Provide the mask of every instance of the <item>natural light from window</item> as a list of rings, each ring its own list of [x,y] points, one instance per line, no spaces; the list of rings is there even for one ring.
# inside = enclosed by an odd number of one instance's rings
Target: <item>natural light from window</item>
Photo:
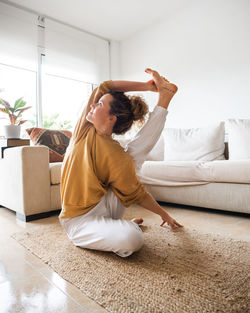
[[[43,122],[45,128],[56,129],[65,129],[73,131],[75,125],[91,93],[92,85],[88,83],[86,83],[68,78],[64,78],[52,75],[46,74],[43,77]]]
[[[92,84],[79,81],[68,78],[59,77],[52,75],[46,74],[42,76],[43,82],[42,106],[43,122],[43,127],[50,129],[64,129],[72,131],[82,111],[88,100],[92,90]],[[36,94],[37,90],[36,81],[36,72],[24,69],[16,68],[12,66],[0,64],[0,87],[3,91],[0,93],[0,97],[9,102],[12,107],[16,100],[21,97],[27,102],[26,106],[32,106],[32,108],[24,111],[22,117],[28,121],[21,125],[21,138],[30,138],[24,129],[32,127],[37,127],[36,114]],[[8,115],[0,112],[0,136],[4,136],[3,125],[6,125],[10,123]]]
[[[36,114],[36,72],[28,70],[16,68],[11,66],[0,64],[0,89],[4,90],[0,93],[0,97],[9,102],[12,107],[17,99],[23,97],[23,100],[27,102],[26,106],[31,106],[33,107],[23,112],[23,119],[28,121],[21,125],[21,138],[29,138],[27,133],[26,133],[25,129],[33,126],[33,120],[35,124]],[[0,136],[4,136],[3,125],[6,125],[10,123],[8,115],[0,112]]]

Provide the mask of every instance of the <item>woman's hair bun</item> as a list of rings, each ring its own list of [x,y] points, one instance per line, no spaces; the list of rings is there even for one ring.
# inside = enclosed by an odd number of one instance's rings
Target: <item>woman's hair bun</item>
[[[148,112],[148,106],[144,100],[141,96],[131,95],[126,95],[122,92],[112,91],[108,93],[112,96],[113,100],[111,100],[109,104],[110,106],[110,115],[115,115],[117,119],[113,127],[113,133],[118,135],[126,133],[135,123],[136,128],[140,128],[143,124],[145,120],[145,116]]]
[[[144,99],[140,96],[128,96],[130,100],[132,112],[133,114],[133,119],[134,121],[138,121],[140,123],[144,123],[146,114],[148,113],[148,106]]]

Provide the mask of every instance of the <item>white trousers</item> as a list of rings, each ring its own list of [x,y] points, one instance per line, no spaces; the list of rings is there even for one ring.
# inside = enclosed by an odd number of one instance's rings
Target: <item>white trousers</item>
[[[111,251],[122,257],[127,257],[142,247],[144,240],[143,234],[139,226],[134,222],[122,219],[125,209],[118,197],[109,189],[106,195],[104,195],[98,204],[87,213],[82,215],[71,218],[59,218],[60,222],[73,244],[80,247],[85,248],[104,251]],[[158,140],[164,127],[168,111],[162,107],[156,106],[150,114],[148,121],[135,137],[134,139],[129,142],[125,149],[131,156],[135,163],[136,172],[139,177],[141,167],[147,155],[152,149]]]

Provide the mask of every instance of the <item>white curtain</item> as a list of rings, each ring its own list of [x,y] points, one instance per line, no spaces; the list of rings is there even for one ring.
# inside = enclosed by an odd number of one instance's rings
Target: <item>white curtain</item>
[[[37,25],[36,27],[37,16],[28,12],[15,8],[0,2],[0,63],[24,68],[36,71],[37,65]]]

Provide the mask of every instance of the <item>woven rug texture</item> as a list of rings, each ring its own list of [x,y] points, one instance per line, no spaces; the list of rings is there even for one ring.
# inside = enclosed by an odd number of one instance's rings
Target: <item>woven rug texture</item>
[[[237,241],[210,234],[203,234],[191,229],[185,228],[173,233],[166,228],[153,223],[143,227],[145,242],[143,248],[128,258],[121,258],[112,253],[76,248],[69,240],[58,222],[52,225],[39,226],[36,230],[17,232],[12,237],[46,263],[63,278],[79,288],[82,292],[110,312],[115,313],[173,313],[177,312],[198,313],[208,312],[239,313],[248,313],[250,306],[250,242]]]

